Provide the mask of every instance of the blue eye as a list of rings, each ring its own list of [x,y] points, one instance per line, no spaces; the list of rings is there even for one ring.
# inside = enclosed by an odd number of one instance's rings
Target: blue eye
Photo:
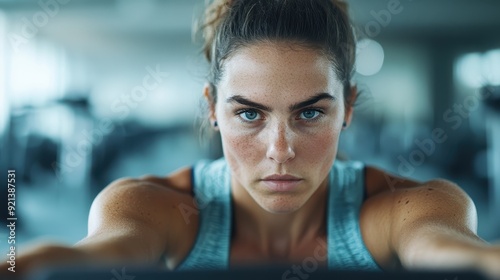
[[[320,112],[318,110],[310,109],[309,109],[302,112],[301,111],[300,117],[301,119],[308,120],[312,120],[316,118],[320,115]]]
[[[256,120],[257,118],[258,120],[259,113],[258,113],[254,110],[246,110],[238,114],[244,121],[251,122]]]

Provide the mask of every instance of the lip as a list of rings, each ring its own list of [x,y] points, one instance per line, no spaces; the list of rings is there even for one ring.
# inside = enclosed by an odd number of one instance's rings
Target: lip
[[[301,180],[301,179],[291,175],[286,174],[282,175],[277,174],[273,174],[273,175],[265,177],[263,180],[264,181],[294,181]]]
[[[277,192],[289,192],[297,189],[300,184],[302,181],[302,179],[296,177],[291,175],[279,175],[275,174],[270,176],[265,177],[262,181],[267,188],[272,191]]]

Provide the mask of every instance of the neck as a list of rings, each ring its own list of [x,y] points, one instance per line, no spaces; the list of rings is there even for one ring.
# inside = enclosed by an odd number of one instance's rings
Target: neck
[[[317,190],[312,195],[303,206],[291,213],[271,213],[261,208],[243,187],[232,184],[234,204],[234,237],[259,247],[259,250],[269,255],[287,255],[292,251],[313,240],[317,237],[326,235],[326,218],[325,216],[328,192],[328,176]]]

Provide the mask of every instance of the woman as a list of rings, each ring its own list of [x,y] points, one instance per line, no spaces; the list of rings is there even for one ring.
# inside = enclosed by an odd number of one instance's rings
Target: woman
[[[421,183],[395,177],[375,168],[356,162],[341,162],[336,159],[339,135],[349,127],[357,94],[356,87],[351,83],[355,57],[355,40],[343,3],[327,0],[216,0],[207,9],[203,29],[205,41],[204,50],[210,65],[209,79],[202,93],[209,104],[208,117],[214,130],[220,132],[225,158],[212,162],[201,162],[192,167],[181,169],[165,178],[151,177],[118,180],[101,192],[93,203],[90,214],[88,236],[72,247],[45,245],[30,250],[18,259],[19,267],[27,270],[52,263],[155,263],[164,261],[169,269],[223,268],[246,265],[316,262],[319,266],[344,269],[390,270],[402,267],[406,269],[453,269],[472,268],[500,278],[500,247],[489,245],[476,235],[477,218],[473,202],[459,187],[445,180],[437,180]]]

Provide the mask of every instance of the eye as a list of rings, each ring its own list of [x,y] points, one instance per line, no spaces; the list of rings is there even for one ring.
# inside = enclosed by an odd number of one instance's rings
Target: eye
[[[299,116],[299,118],[307,121],[317,119],[322,112],[316,109],[309,109],[302,111]]]
[[[249,109],[241,111],[240,111],[237,113],[240,118],[247,122],[252,122],[258,119],[260,114],[256,111],[254,110]]]

